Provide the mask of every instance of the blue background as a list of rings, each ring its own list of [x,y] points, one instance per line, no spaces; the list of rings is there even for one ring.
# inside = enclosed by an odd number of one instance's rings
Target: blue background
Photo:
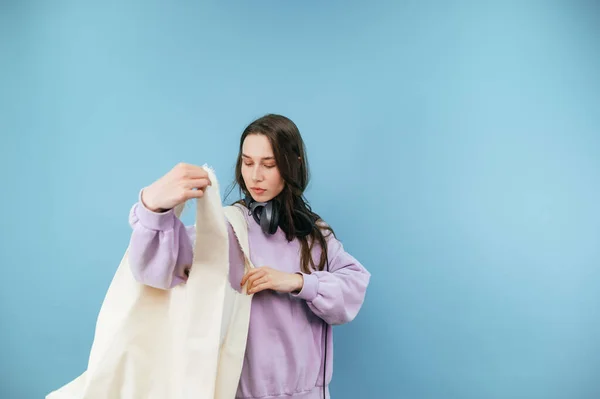
[[[157,179],[178,162],[213,165],[223,186],[232,180],[239,135],[248,122],[268,112],[284,113],[298,124],[307,144],[313,178],[307,195],[315,210],[331,223],[347,248],[374,274],[364,308],[354,323],[336,328],[333,398],[488,399],[583,399],[600,397],[600,48],[600,5],[595,1],[431,2],[251,1],[245,2],[39,1],[0,1],[0,153],[1,193],[0,398],[39,398],[84,371],[99,306],[129,239],[128,213],[142,187]]]

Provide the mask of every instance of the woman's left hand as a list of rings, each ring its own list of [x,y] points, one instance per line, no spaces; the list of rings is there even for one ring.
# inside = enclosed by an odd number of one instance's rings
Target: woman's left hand
[[[246,273],[242,279],[240,285],[248,284],[247,289],[248,294],[253,294],[268,289],[280,292],[287,293],[295,292],[301,290],[303,286],[303,275],[296,273],[288,273],[273,269],[267,266],[262,266],[264,267],[255,268]]]

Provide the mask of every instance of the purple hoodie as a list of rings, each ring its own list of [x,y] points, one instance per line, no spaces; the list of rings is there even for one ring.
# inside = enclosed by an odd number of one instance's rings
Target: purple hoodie
[[[342,244],[331,234],[328,239],[329,271],[321,271],[304,274],[304,286],[298,294],[279,293],[268,289],[253,295],[246,352],[236,398],[251,399],[263,398],[310,399],[323,398],[323,375],[325,328],[327,328],[326,385],[330,383],[332,374],[333,346],[331,325],[347,323],[354,319],[362,305],[370,278],[369,272],[353,257],[344,251]],[[133,230],[130,243],[129,260],[134,277],[140,282],[158,288],[167,289],[186,281],[185,267],[192,264],[195,226],[185,226],[172,210],[162,213],[151,212],[139,200],[131,209],[129,222]],[[290,273],[300,272],[300,244],[297,239],[289,243],[280,228],[273,236],[265,235],[244,207],[248,228],[248,235],[251,261],[256,267],[267,266]],[[230,246],[230,284],[239,291],[244,270],[242,252],[236,244]],[[230,242],[237,243],[231,225],[227,223]],[[319,258],[319,249],[317,245],[312,254],[316,262]]]

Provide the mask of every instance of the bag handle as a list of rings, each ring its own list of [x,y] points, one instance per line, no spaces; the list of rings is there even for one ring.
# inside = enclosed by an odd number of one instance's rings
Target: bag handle
[[[225,215],[232,226],[236,237],[242,250],[245,260],[246,272],[254,267],[250,259],[250,254],[248,236],[248,229],[247,222],[243,214],[243,210],[239,207],[235,205],[223,207]]]

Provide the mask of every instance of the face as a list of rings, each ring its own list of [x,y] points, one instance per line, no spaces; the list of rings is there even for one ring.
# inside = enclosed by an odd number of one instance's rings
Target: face
[[[275,160],[271,144],[268,138],[261,134],[250,134],[244,140],[242,147],[242,160],[241,171],[244,182],[252,197],[256,201],[261,202],[265,202],[270,200],[277,196],[284,189],[284,182],[281,176]]]

